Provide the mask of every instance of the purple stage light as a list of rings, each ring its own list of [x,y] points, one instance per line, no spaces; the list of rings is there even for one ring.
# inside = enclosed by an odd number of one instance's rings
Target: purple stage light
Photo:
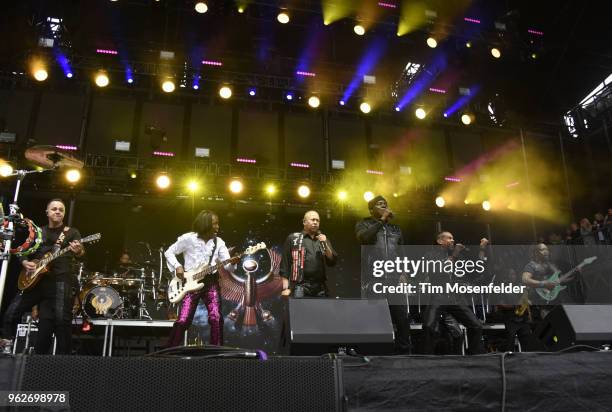
[[[395,4],[386,2],[380,2],[380,1],[376,4],[378,4],[378,6],[386,8],[390,8],[394,9],[398,7]]]
[[[118,53],[118,51],[117,50],[107,49],[96,49],[96,51],[98,54],[102,54],[117,55]]]
[[[153,154],[154,156],[167,157],[174,157],[175,155],[175,153],[171,152],[158,151],[154,151]]]
[[[240,158],[236,158],[236,162],[241,163],[257,164],[256,163],[256,159],[252,159],[239,157]]]
[[[370,174],[379,175],[384,175],[384,172],[381,171],[368,169],[367,171],[366,169],[366,173]]]
[[[429,90],[431,92],[442,94],[445,94],[447,90],[438,88],[430,87]]]
[[[300,168],[304,168],[306,169],[310,168],[310,165],[305,163],[291,162],[290,165],[292,167]]]
[[[296,73],[297,75],[311,77],[316,77],[316,73],[304,71],[298,70]]]
[[[540,36],[542,36],[545,34],[542,32],[537,30],[531,29],[527,29],[528,33]]]
[[[223,64],[222,62],[218,61],[207,60],[203,60],[202,63],[203,65],[218,66],[222,66]]]
[[[458,177],[452,176],[447,176],[443,179],[446,181],[455,182],[462,182],[462,179]]]
[[[73,145],[55,145],[55,147],[62,150],[73,151],[77,151],[78,149],[78,147]]]
[[[478,19],[471,18],[467,17],[464,17],[464,21],[472,23],[480,24],[482,22]]]

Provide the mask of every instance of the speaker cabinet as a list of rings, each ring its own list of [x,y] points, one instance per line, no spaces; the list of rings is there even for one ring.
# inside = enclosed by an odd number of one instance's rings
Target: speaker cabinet
[[[612,305],[560,305],[551,311],[546,317],[536,331],[536,335],[540,338],[546,347],[551,350],[557,350],[580,344],[585,344],[593,346],[598,346],[605,343],[612,344]]]

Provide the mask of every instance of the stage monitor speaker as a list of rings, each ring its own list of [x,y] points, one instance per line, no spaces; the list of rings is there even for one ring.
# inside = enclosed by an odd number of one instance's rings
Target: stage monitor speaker
[[[0,378],[1,390],[68,392],[70,409],[76,411],[246,411],[341,411],[344,406],[344,398],[341,360],[307,357],[286,357],[257,360],[224,358],[204,359],[193,356],[185,358],[145,357],[106,357],[51,355],[36,355],[0,359],[0,371],[12,370],[13,379]]]
[[[612,344],[612,305],[561,305],[554,308],[546,317],[536,330],[536,334],[542,341],[547,348],[554,351],[566,348],[574,345],[585,344],[598,347],[603,344]]]
[[[393,353],[394,332],[387,300],[344,299],[310,298],[296,299],[290,298],[289,303],[289,324],[287,328],[289,337],[285,335],[285,340],[289,346],[289,353],[293,355],[320,355],[326,353],[337,353],[343,349],[349,353],[353,350],[359,355],[381,355]]]

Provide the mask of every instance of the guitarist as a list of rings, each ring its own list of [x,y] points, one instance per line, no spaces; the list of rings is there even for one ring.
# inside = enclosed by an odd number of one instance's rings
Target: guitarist
[[[213,211],[203,210],[196,217],[193,223],[193,231],[180,236],[165,252],[168,268],[176,273],[177,278],[184,279],[184,272],[194,269],[204,264],[212,265],[231,258],[225,242],[217,234],[219,230],[219,218]],[[217,272],[207,276],[204,281],[205,286],[199,291],[186,294],[182,301],[178,317],[171,330],[167,346],[172,347],[180,345],[186,330],[190,327],[200,299],[204,300],[208,313],[208,321],[210,328],[210,345],[223,345],[223,316],[221,312],[221,296]],[[176,259],[179,254],[183,254],[184,266]],[[235,265],[228,264],[225,268],[230,271],[235,271]]]
[[[522,282],[528,287],[533,289],[538,288],[543,288],[551,290],[558,286],[560,282],[554,282],[546,280],[557,271],[556,266],[550,261],[550,252],[547,246],[543,242],[533,246],[532,253],[532,260],[524,267],[522,275]],[[536,308],[532,308],[531,312],[534,317],[534,321],[543,319],[551,310],[544,306],[540,306]],[[530,299],[534,305],[544,305],[545,301],[539,297],[536,293],[529,293]],[[567,281],[573,280],[573,276],[570,276]]]
[[[42,245],[33,256],[22,260],[22,265],[25,270],[32,271],[36,269],[36,262],[32,260],[42,258],[46,253],[56,251],[68,246],[70,251],[49,263],[48,270],[33,287],[22,292],[14,314],[19,316],[37,304],[40,312],[39,319],[38,332],[35,344],[35,354],[48,354],[52,345],[52,335],[55,334],[57,341],[56,354],[71,354],[71,323],[73,315],[73,299],[78,286],[76,276],[71,270],[71,262],[74,257],[81,258],[85,252],[80,240],[81,236],[78,230],[64,225],[65,205],[62,200],[57,198],[49,201],[46,208],[46,213],[49,225],[42,227]]]

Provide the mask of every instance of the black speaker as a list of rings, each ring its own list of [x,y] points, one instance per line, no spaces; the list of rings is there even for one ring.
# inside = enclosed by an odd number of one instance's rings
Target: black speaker
[[[34,355],[0,359],[0,372],[4,371],[13,376],[0,378],[0,390],[41,391],[60,391],[69,393],[70,410],[79,411],[172,411],[338,411],[344,408],[344,398],[341,361],[337,359],[302,357],[271,358],[266,360],[228,359],[204,359],[193,356],[184,358],[144,357],[103,357]]]
[[[597,346],[607,343],[612,344],[612,305],[561,305],[556,307],[549,313],[536,330],[536,334],[542,341],[547,348],[551,350],[558,350],[575,345],[582,344]]]
[[[360,355],[381,355],[393,353],[394,333],[388,305],[386,300],[308,298],[298,299],[290,298],[289,303],[289,321],[285,328],[285,339],[289,347],[289,353],[293,355],[318,355],[326,353],[337,353],[343,349],[349,352],[353,350]]]

